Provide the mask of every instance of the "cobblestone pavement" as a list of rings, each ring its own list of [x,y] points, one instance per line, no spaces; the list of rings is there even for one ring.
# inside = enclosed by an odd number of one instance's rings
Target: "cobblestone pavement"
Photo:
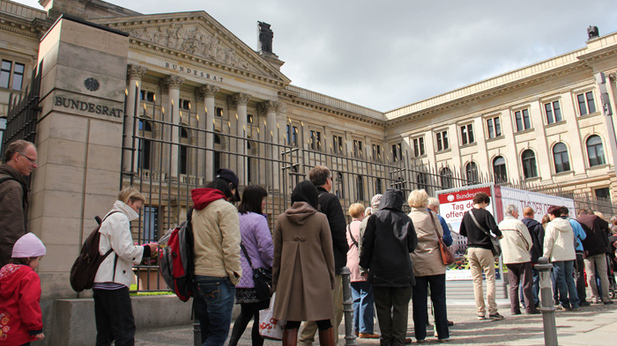
[[[506,301],[500,303],[500,313],[506,317],[501,321],[477,321],[473,302],[448,302],[448,318],[456,323],[451,329],[451,340],[446,344],[455,345],[544,345],[543,326],[543,315],[510,315]],[[558,333],[558,340],[560,345],[613,345],[617,343],[617,304],[609,305],[600,304],[582,308],[578,311],[557,311],[555,316]],[[178,327],[146,330],[138,331],[136,338],[136,345],[162,346],[167,345],[193,345],[193,335],[192,326],[182,326]],[[379,345],[379,339],[356,339],[356,345]],[[250,323],[238,345],[251,345],[250,334]],[[431,327],[428,332],[425,344],[438,344]],[[344,334],[344,322],[339,330],[339,345],[345,345]],[[410,310],[408,336],[413,339],[413,323]],[[264,346],[281,345],[278,341],[265,340]]]

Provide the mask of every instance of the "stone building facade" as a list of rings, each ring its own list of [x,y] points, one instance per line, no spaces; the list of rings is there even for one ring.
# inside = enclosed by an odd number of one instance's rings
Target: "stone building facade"
[[[149,196],[135,233],[138,241],[157,240],[165,230],[183,218],[189,203],[189,189],[205,184],[221,166],[235,169],[243,185],[262,184],[270,191],[268,214],[275,215],[283,210],[291,188],[313,166],[324,163],[334,170],[335,190],[345,208],[356,200],[368,204],[372,195],[393,184],[408,190],[420,187],[434,190],[451,187],[450,177],[462,171],[464,183],[475,181],[484,174],[494,181],[517,181],[535,189],[558,187],[566,192],[591,198],[606,197],[617,202],[615,167],[617,151],[610,143],[616,129],[608,113],[615,114],[617,55],[617,33],[590,38],[584,48],[499,76],[387,112],[374,110],[296,86],[279,69],[284,63],[274,52],[253,50],[204,11],[155,14],[143,14],[98,0],[41,0],[43,11],[6,0],[0,0],[0,59],[0,132],[4,137],[10,97],[15,97],[30,83],[31,71],[38,70],[42,79],[36,141],[39,151],[39,167],[32,175],[31,229],[48,245],[48,255],[39,268],[45,301],[86,296],[73,293],[68,283],[68,272],[85,236],[95,227],[94,216],[107,212],[119,188],[133,183]],[[405,169],[413,174],[400,175]]]

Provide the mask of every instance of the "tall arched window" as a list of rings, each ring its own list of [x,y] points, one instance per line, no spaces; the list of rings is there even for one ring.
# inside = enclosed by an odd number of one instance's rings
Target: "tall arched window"
[[[343,175],[341,172],[337,172],[335,181],[336,183],[336,194],[338,198],[345,198],[344,184]]]
[[[430,193],[429,189],[428,180],[428,175],[425,173],[418,173],[416,176],[417,188],[419,189],[423,189],[429,193]]]
[[[536,162],[535,155],[533,151],[529,149],[523,151],[521,156],[523,167],[523,172],[525,179],[534,178],[538,176]]]
[[[477,167],[476,163],[472,161],[467,164],[465,169],[466,173],[467,183],[471,185],[471,184],[475,184],[479,182],[479,179]]]
[[[214,154],[214,172],[221,168],[221,162],[222,156],[221,158],[221,153],[222,147],[221,149],[222,143],[221,138],[219,134],[214,134],[214,145],[215,149]]]
[[[553,152],[555,168],[556,173],[565,172],[570,171],[570,167],[567,146],[562,142],[556,144],[553,148]]]
[[[445,167],[440,170],[440,180],[442,189],[450,189],[454,187],[453,181],[453,177],[452,172],[449,168]]]
[[[603,147],[601,139],[598,135],[591,135],[587,140],[587,148],[589,164],[590,167],[601,165],[606,163]]]
[[[382,180],[379,178],[377,178],[375,182],[375,193],[378,194],[382,194],[383,192],[382,184]]]
[[[179,173],[182,174],[187,174],[188,168],[188,146],[184,145],[180,145],[179,160]],[[182,144],[188,144],[188,131],[183,127],[181,128],[180,129],[180,140]]]
[[[152,141],[146,138],[152,138],[152,126],[151,121],[139,119],[139,135],[145,138],[139,139],[138,146],[138,161],[137,161],[139,169],[147,170],[151,169],[152,145]]]
[[[493,170],[494,174],[495,182],[500,183],[504,183],[508,181],[507,176],[506,163],[505,159],[501,156],[497,156],[493,161]]]

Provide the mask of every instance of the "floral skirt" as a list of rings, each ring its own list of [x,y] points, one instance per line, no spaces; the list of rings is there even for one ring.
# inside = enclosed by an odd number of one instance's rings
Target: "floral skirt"
[[[260,301],[257,297],[256,290],[253,288],[236,288],[236,304],[249,303],[253,303],[260,302]]]

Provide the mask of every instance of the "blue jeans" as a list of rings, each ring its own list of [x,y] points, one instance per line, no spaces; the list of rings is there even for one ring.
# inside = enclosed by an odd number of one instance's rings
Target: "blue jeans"
[[[193,300],[195,315],[200,322],[202,346],[219,346],[224,344],[228,335],[232,318],[232,312],[235,296],[235,288],[231,283],[227,277],[195,276],[194,295],[194,300]]]
[[[370,334],[374,333],[374,301],[372,285],[365,281],[361,281],[357,282],[351,282],[351,287],[353,299],[354,319],[354,326],[357,333],[368,333]]]
[[[579,300],[573,275],[574,265],[574,260],[569,261],[564,261],[552,262],[555,275],[556,286],[559,293],[559,301],[562,307],[575,309],[579,309]]]

